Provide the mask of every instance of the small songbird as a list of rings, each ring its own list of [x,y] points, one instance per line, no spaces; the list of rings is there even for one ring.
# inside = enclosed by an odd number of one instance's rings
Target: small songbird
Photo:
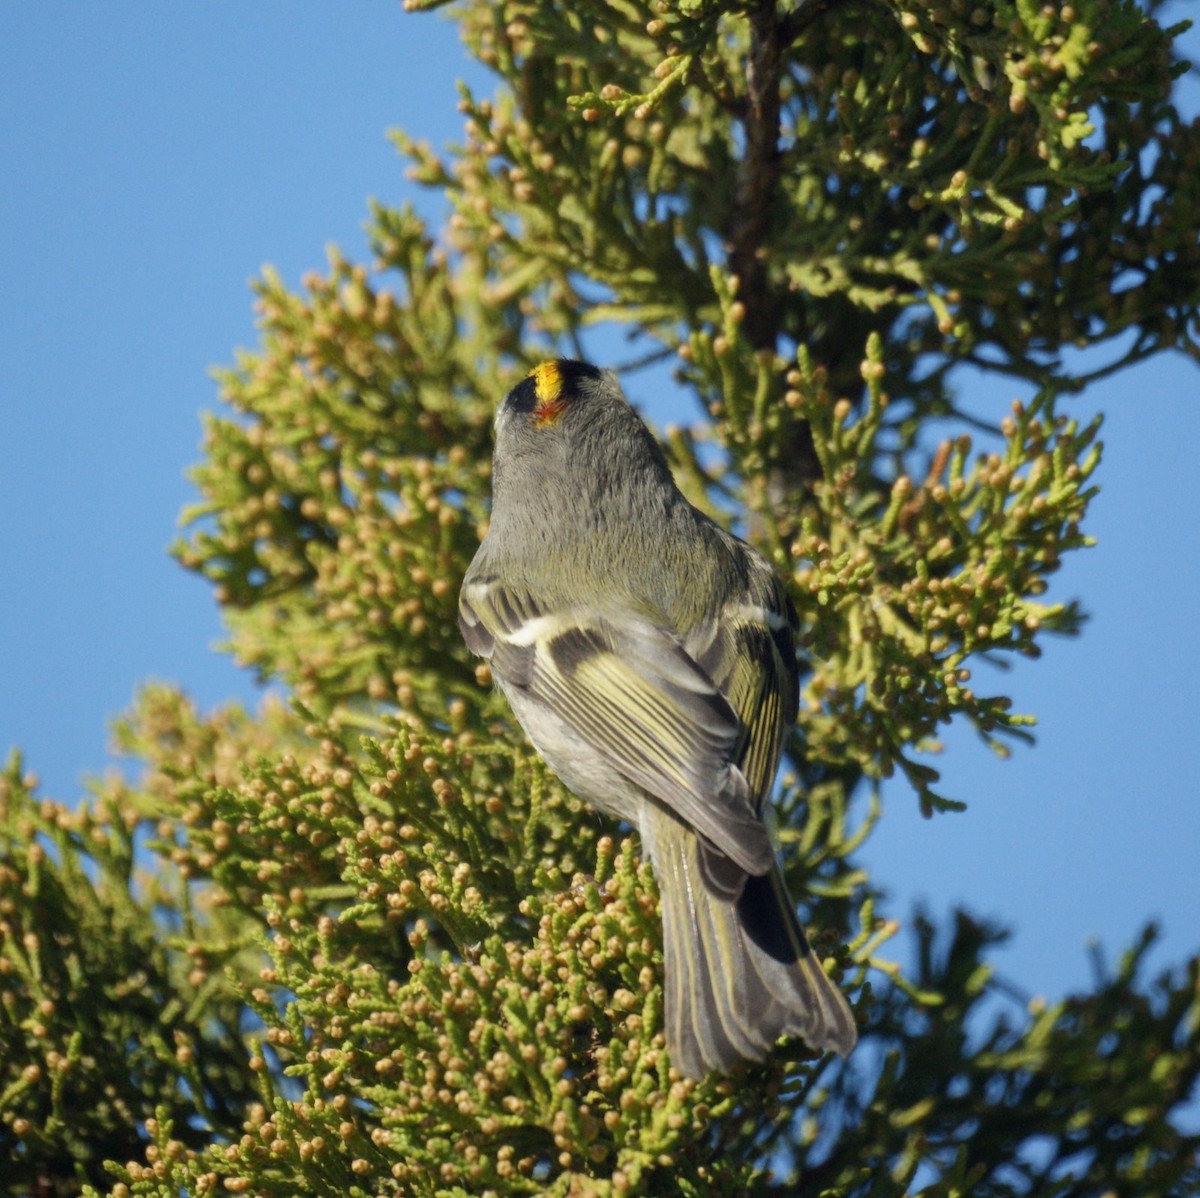
[[[788,895],[764,819],[785,735],[796,716],[798,692],[793,606],[770,566],[757,552],[693,507],[678,490],[659,445],[625,398],[614,375],[581,361],[558,360],[539,365],[507,395],[496,416],[491,523],[461,586],[458,622],[469,650],[485,659],[528,737],[561,780],[581,798],[637,829],[658,881],[663,919],[666,1039],[672,1064],[694,1079],[743,1059],[761,1060],[782,1035],[799,1035],[810,1047],[848,1054],[857,1040],[849,1005],[815,959]]]

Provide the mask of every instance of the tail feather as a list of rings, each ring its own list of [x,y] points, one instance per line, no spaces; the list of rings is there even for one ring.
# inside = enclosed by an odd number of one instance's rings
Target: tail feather
[[[847,1001],[822,970],[798,922],[778,868],[761,877],[741,874],[741,886],[733,885],[732,862],[710,860],[713,853],[688,826],[662,807],[647,811],[642,830],[659,882],[664,927],[665,1009],[667,1040],[672,1062],[683,1074],[697,1078],[712,1070],[731,1068],[739,1059],[761,1060],[782,1035],[797,1035],[811,1047],[847,1055],[858,1037]]]

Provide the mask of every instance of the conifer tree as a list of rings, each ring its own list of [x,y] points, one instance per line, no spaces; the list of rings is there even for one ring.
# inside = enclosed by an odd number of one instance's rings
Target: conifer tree
[[[17,1195],[340,1195],[679,1194],[1179,1196],[1200,1191],[1199,1138],[1178,1120],[1200,1070],[1200,957],[1148,979],[1149,930],[1092,990],[1025,1010],[997,995],[987,957],[1004,933],[959,911],[945,928],[919,920],[917,961],[900,971],[878,955],[898,920],[856,855],[878,821],[877,782],[898,773],[929,815],[956,805],[920,752],[945,721],[967,721],[998,750],[1028,734],[1008,695],[977,692],[970,671],[977,660],[1037,654],[1045,636],[1077,631],[1080,608],[1044,600],[1048,576],[1087,539],[1087,506],[1102,479],[1097,426],[1074,420],[1069,399],[1097,375],[1171,348],[1200,358],[1200,130],[1172,105],[1179,66],[1153,1],[796,0],[581,0],[571,5],[461,0],[451,11],[469,48],[498,78],[491,98],[462,91],[465,142],[444,153],[395,134],[416,182],[448,195],[453,215],[435,232],[406,207],[372,209],[373,262],[332,261],[295,293],[269,272],[255,288],[262,343],[219,377],[224,413],[208,418],[181,564],[211,582],[236,657],[287,694],[258,711],[198,712],[173,688],[148,687],[116,728],[120,748],[144,763],[137,781],[105,780],[76,808],[42,798],[18,757],[0,777],[0,1192]],[[457,587],[487,519],[493,405],[539,360],[596,353],[599,331],[627,334],[618,366],[635,401],[668,362],[688,403],[664,448],[690,499],[755,542],[787,581],[803,624],[801,709],[777,795],[781,854],[823,959],[853,1000],[862,1043],[846,1063],[783,1042],[767,1062],[692,1083],[673,1073],[662,1039],[661,941],[654,881],[628,832],[582,807],[541,764],[456,631]],[[968,369],[1023,380],[1029,400],[980,421],[957,398]]]

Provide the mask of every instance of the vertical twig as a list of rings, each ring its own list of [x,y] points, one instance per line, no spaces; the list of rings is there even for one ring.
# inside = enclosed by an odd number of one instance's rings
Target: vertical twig
[[[781,27],[774,0],[767,0],[751,11],[747,68],[747,94],[743,125],[746,145],[735,185],[735,199],[729,250],[730,267],[740,280],[738,295],[746,310],[741,331],[756,349],[774,348],[777,336],[776,302],[771,292],[766,265],[766,250],[771,216],[779,184],[780,166],[780,77],[782,53]]]

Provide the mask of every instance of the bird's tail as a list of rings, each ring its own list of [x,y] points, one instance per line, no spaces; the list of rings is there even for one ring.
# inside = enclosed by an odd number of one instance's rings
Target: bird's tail
[[[683,1075],[699,1078],[711,1070],[731,1068],[739,1059],[762,1060],[781,1035],[798,1035],[812,1048],[848,1055],[858,1036],[847,1000],[826,975],[805,938],[777,865],[767,876],[749,876],[711,848],[669,811],[656,805],[645,813],[641,829],[658,879],[664,928],[665,1003],[666,1038],[672,1062]]]

